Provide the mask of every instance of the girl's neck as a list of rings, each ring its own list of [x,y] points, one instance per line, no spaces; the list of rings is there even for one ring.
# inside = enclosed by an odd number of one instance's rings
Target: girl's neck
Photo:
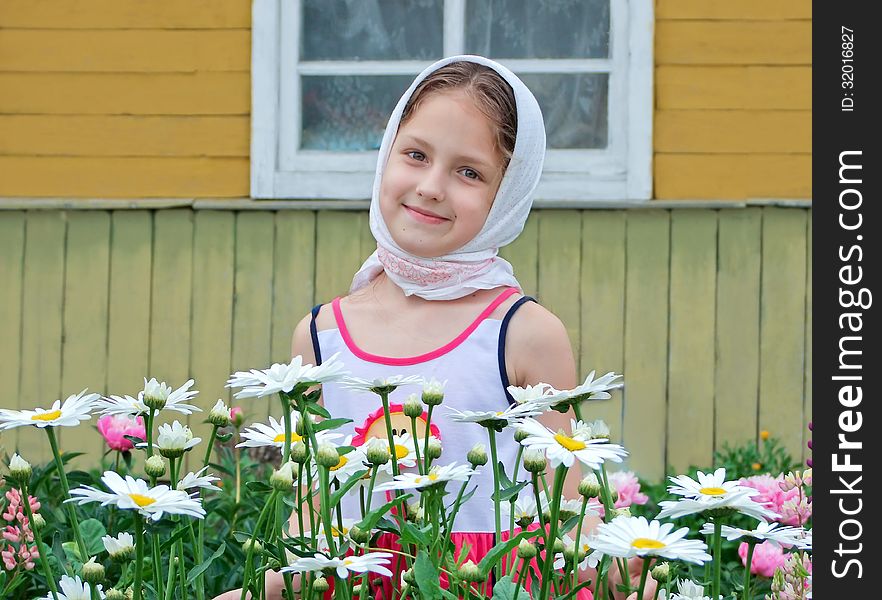
[[[385,272],[381,272],[372,282],[354,294],[350,296],[353,300],[377,303],[389,310],[401,310],[405,311],[418,310],[431,304],[435,307],[450,305],[477,300],[482,302],[485,297],[495,296],[498,292],[493,290],[478,290],[458,299],[450,300],[427,300],[416,295],[407,296],[402,289],[386,276]]]

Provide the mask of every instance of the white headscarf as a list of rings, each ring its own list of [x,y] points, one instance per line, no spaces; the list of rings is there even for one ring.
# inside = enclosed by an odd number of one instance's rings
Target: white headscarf
[[[532,195],[540,179],[545,155],[545,131],[543,118],[537,101],[525,84],[511,71],[497,62],[480,56],[460,55],[441,59],[420,73],[401,97],[391,115],[380,146],[370,208],[370,229],[379,247],[364,263],[353,279],[350,293],[362,288],[383,271],[407,296],[414,295],[430,300],[448,300],[463,297],[477,290],[508,286],[521,288],[509,263],[497,255],[498,249],[514,240],[522,231],[532,205]],[[493,68],[514,90],[517,114],[517,132],[513,153],[483,228],[473,239],[451,254],[432,258],[418,257],[401,249],[392,238],[381,214],[379,199],[382,178],[405,106],[420,82],[439,68],[457,61],[473,62]]]

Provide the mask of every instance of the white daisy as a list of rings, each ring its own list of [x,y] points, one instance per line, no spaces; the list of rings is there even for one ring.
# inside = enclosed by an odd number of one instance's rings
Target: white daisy
[[[82,581],[79,576],[71,577],[63,574],[58,584],[58,600],[92,600],[90,584]],[[102,590],[102,585],[97,585],[96,589],[100,598],[106,597]],[[53,595],[51,590],[44,599],[53,600]]]
[[[810,529],[804,531],[804,535],[797,544],[797,547],[808,552],[812,552],[813,547],[812,542],[813,538],[812,531],[814,531]]]
[[[134,538],[130,533],[122,532],[115,538],[107,534],[101,538],[105,549],[112,558],[119,556],[127,556],[131,555],[135,545]]]
[[[617,381],[623,377],[622,375],[610,372],[595,380],[594,377],[596,371],[592,370],[581,385],[571,389],[562,391],[554,390],[555,393],[566,395],[569,399],[576,400],[597,400],[608,399],[612,396],[609,393],[610,390],[622,388],[625,382]]]
[[[392,481],[376,486],[375,490],[380,492],[389,490],[422,489],[436,485],[444,484],[449,481],[466,481],[473,475],[479,473],[467,465],[458,465],[455,462],[444,466],[433,466],[430,470],[428,475],[422,475],[415,473],[404,473],[397,476]]]
[[[507,407],[501,411],[486,410],[484,411],[461,411],[451,407],[447,407],[451,414],[449,418],[453,421],[467,423],[477,423],[487,427],[502,426],[506,426],[522,422],[524,418],[535,416],[544,411],[534,404],[529,403],[517,404],[517,403]]]
[[[533,406],[543,412],[547,410],[558,401],[553,394],[554,390],[549,384],[540,383],[534,386],[528,385],[526,387],[510,386],[506,389],[517,404],[528,404]]]
[[[582,501],[578,499],[568,499],[561,497],[560,501],[559,514],[568,515],[577,515],[581,512]],[[544,490],[539,492],[539,501],[543,516],[550,516],[551,506]],[[596,516],[600,514],[595,510],[597,505],[589,502],[586,508],[586,516]]]
[[[87,394],[85,389],[79,393],[70,396],[62,402],[61,400],[56,400],[50,409],[18,410],[0,409],[0,430],[6,430],[24,426],[34,426],[39,428],[67,426],[76,426],[81,422],[91,418],[91,413],[99,396],[95,393]]]
[[[178,458],[185,452],[191,449],[201,442],[201,438],[193,436],[192,430],[188,427],[176,420],[171,424],[163,424],[158,427],[158,436],[152,447],[157,449],[161,455],[171,458]],[[148,447],[147,442],[143,442],[136,445],[140,448],[144,448]]]
[[[528,519],[531,524],[537,518],[538,514],[536,503],[532,493],[526,493],[519,496],[514,504],[514,520],[524,528],[523,522],[527,522]],[[501,512],[508,518],[510,518],[512,511],[510,502],[507,501],[500,504]]]
[[[209,468],[206,466],[196,472],[189,472],[178,482],[176,489],[183,491],[193,488],[201,488],[213,490],[220,490],[219,487],[213,484],[214,480],[219,482],[220,478],[210,475],[202,475]]]
[[[322,571],[326,569],[335,569],[338,577],[345,580],[351,572],[360,573],[371,572],[390,577],[392,576],[392,572],[383,566],[389,564],[392,554],[384,552],[369,552],[359,556],[351,556],[343,558],[330,558],[318,553],[311,557],[298,558],[289,566],[281,568],[281,572],[303,572]]]
[[[705,498],[684,498],[678,501],[662,501],[658,504],[662,509],[656,518],[678,518],[683,516],[721,509],[726,509],[750,516],[762,521],[779,518],[778,514],[751,500],[748,494],[743,492],[734,492],[719,496],[709,496]]]
[[[344,364],[338,360],[339,352],[322,361],[322,365],[316,365],[309,370],[305,377],[307,382],[314,384],[319,384],[340,381],[346,377],[348,373],[345,369]]]
[[[643,517],[618,516],[610,522],[598,525],[595,535],[588,541],[591,547],[609,556],[628,558],[636,556],[659,556],[672,560],[681,560],[698,564],[711,560],[706,544],[702,541],[684,539],[690,530],[687,526],[672,532],[674,525],[670,523],[663,524],[655,520],[649,522]]]
[[[752,538],[758,540],[770,540],[784,546],[799,546],[800,541],[804,539],[805,531],[802,527],[783,526],[779,523],[762,521],[753,529],[746,529],[725,525],[721,526],[721,533],[727,540],[732,541],[744,537]],[[707,535],[714,534],[714,523],[705,523],[700,532]]]
[[[619,445],[610,443],[607,438],[591,438],[591,433],[581,421],[571,420],[572,433],[568,435],[562,431],[555,433],[534,419],[528,418],[519,427],[529,435],[520,443],[527,448],[544,451],[547,458],[554,468],[562,464],[567,467],[571,467],[576,459],[592,469],[597,469],[606,461],[620,462],[628,453]]]
[[[670,493],[695,499],[706,499],[723,496],[730,493],[745,492],[749,495],[756,495],[759,490],[740,485],[738,481],[725,481],[726,469],[721,467],[711,474],[706,474],[700,471],[697,472],[697,481],[686,475],[673,476],[668,479],[676,485],[667,487]]]
[[[162,410],[169,410],[179,412],[186,415],[203,411],[199,407],[185,403],[200,393],[196,390],[188,391],[196,383],[191,379],[174,391],[164,382],[158,382],[154,377],[149,380],[144,378],[145,385],[143,390],[139,392],[137,399],[127,395],[103,397],[99,400],[97,406],[102,414],[134,416],[149,414],[153,409],[148,405],[147,400],[152,397],[151,404],[162,405]]]
[[[414,441],[409,432],[405,431],[398,435],[393,435],[394,452],[390,447],[390,455],[394,455],[397,461],[398,468],[412,468],[416,466],[416,454],[414,445]],[[392,474],[392,460],[380,466],[380,469]],[[388,440],[379,438],[370,438],[379,440],[371,443],[384,443],[388,446]],[[436,437],[430,435],[430,441]]]
[[[447,380],[439,381],[433,377],[422,382],[423,390],[423,395],[443,395]]]
[[[368,469],[366,462],[365,450],[363,446],[357,446],[347,453],[339,456],[338,464],[334,467],[329,468],[329,482],[338,481],[341,485],[347,481],[350,477],[359,471]],[[347,446],[351,445],[352,435],[346,437],[340,445]]]
[[[65,501],[81,504],[92,502],[101,502],[102,506],[114,505],[121,509],[130,509],[137,510],[144,516],[157,522],[166,513],[187,515],[204,519],[205,512],[199,500],[191,498],[186,492],[170,489],[165,484],[150,488],[146,481],[126,476],[125,480],[118,474],[112,471],[106,471],[101,479],[112,492],[107,493],[90,486],[81,486],[70,491],[71,498]]]
[[[348,549],[354,545],[350,535],[351,528],[358,523],[358,519],[344,518],[342,521],[342,529],[339,528],[337,521],[333,519],[334,523],[332,524],[331,533],[334,539],[335,545],[338,552]],[[316,534],[316,549],[326,553],[330,550],[323,527],[320,527]],[[311,538],[311,532],[308,531],[301,535],[305,539]]]
[[[244,440],[235,447],[259,447],[274,446],[282,450],[284,446],[285,436],[285,427],[283,419],[277,420],[270,415],[268,425],[263,423],[253,423],[250,428],[245,428],[240,435]],[[292,447],[295,443],[303,441],[303,437],[296,432],[297,427],[301,416],[299,412],[293,411],[291,415],[291,439]],[[316,432],[317,443],[340,438],[341,434],[324,431]]]
[[[687,579],[683,580],[678,580],[677,585],[678,593],[673,593],[670,600],[710,600],[710,597],[704,595],[704,590],[703,586],[697,584]]]
[[[405,385],[422,385],[426,382],[421,376],[408,376],[394,375],[384,378],[366,379],[354,377],[345,377],[342,381],[342,387],[355,391],[364,392],[372,392],[377,394],[384,393],[390,393],[398,387]]]
[[[314,366],[310,364],[304,365],[302,356],[298,355],[289,363],[274,363],[271,367],[262,370],[252,369],[248,372],[242,371],[235,372],[227,382],[225,387],[232,388],[244,388],[233,395],[237,399],[257,397],[262,397],[280,392],[290,393],[297,385],[308,381],[307,376]]]
[[[603,555],[602,552],[592,549],[589,543],[589,536],[582,534],[580,536],[580,543],[578,549],[579,553],[585,555],[583,559],[578,565],[580,570],[584,570],[588,568],[595,569]],[[565,559],[563,553],[556,555],[553,565],[554,569],[561,569],[565,564]],[[563,539],[566,548],[573,549],[575,540],[566,534]]]

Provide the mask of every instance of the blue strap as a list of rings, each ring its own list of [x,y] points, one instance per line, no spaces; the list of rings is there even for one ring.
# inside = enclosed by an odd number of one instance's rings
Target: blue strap
[[[498,357],[499,369],[503,390],[508,400],[509,404],[514,404],[515,400],[508,391],[510,383],[507,373],[505,361],[505,344],[508,326],[511,318],[521,305],[529,301],[537,302],[533,297],[525,296],[515,302],[509,309],[505,315],[501,323],[498,347]]]
[[[316,321],[317,316],[323,304],[318,304],[311,310],[312,318],[310,322],[310,330],[314,353],[316,361],[316,365],[322,365],[322,360],[321,353],[317,334]]]

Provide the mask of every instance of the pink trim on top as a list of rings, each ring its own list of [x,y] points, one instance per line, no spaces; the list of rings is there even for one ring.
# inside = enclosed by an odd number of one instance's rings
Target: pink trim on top
[[[411,357],[387,357],[366,352],[358,347],[351,336],[345,323],[340,306],[340,297],[335,298],[332,302],[332,307],[339,331],[346,345],[353,354],[366,361],[393,366],[402,366],[418,364],[441,356],[451,351],[467,339],[470,334],[503,302],[512,295],[519,292],[517,288],[509,287],[495,298],[466,329],[450,342],[439,348],[430,352]]]

